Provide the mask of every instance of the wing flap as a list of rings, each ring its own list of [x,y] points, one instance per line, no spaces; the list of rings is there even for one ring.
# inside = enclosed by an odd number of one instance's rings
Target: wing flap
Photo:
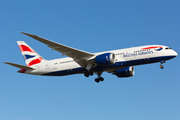
[[[12,66],[15,67],[22,69],[31,70],[35,69],[34,68],[22,65],[8,62],[4,62],[4,63]]]

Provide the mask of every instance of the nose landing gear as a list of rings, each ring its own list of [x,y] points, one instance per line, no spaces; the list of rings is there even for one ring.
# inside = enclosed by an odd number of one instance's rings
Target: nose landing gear
[[[162,65],[160,65],[160,68],[163,69],[165,67]]]
[[[165,63],[165,60],[162,60],[161,63],[160,68],[163,69],[165,67],[161,64]]]

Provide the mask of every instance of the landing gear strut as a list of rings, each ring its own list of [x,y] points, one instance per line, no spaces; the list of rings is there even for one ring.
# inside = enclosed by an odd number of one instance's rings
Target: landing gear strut
[[[165,67],[161,64],[165,63],[165,60],[162,60],[161,63],[160,68],[163,69]]]

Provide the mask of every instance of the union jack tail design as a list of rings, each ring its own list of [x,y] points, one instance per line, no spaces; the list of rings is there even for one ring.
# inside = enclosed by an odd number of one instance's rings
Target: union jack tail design
[[[17,43],[23,56],[25,60],[26,65],[29,66],[30,66],[41,63],[43,61],[41,60],[45,60],[37,53],[28,45],[23,41],[17,41]]]

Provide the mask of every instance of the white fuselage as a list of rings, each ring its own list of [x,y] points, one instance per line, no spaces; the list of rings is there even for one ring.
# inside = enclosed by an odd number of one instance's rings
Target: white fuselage
[[[177,53],[173,50],[166,46],[160,45],[146,45],[148,46],[132,47],[133,48],[122,49],[110,51],[95,53],[93,54],[96,56],[97,56],[104,53],[114,53],[115,55],[115,62],[113,65],[105,66],[96,66],[93,68],[92,69],[93,72],[102,71],[112,72],[115,70],[123,68],[129,66],[133,66],[137,65],[153,63],[157,62],[161,62],[163,60],[168,60],[177,56]],[[69,57],[65,57],[67,58],[63,58],[51,60],[47,61],[48,60],[44,60],[40,63],[32,66],[30,66],[37,69],[33,70],[28,70],[24,73],[28,74],[43,75],[56,76],[60,76],[74,74],[79,74],[84,73],[85,69],[83,68],[71,58]],[[160,46],[160,48],[154,48],[150,46]],[[88,59],[92,59],[94,58],[90,58]]]

